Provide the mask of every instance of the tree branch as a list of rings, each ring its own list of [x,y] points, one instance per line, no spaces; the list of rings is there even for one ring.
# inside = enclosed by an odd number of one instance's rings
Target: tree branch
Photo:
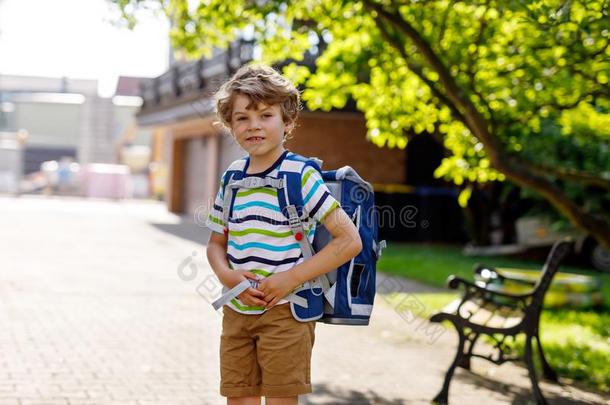
[[[544,176],[550,176],[567,181],[583,183],[587,185],[601,188],[610,191],[610,180],[603,178],[587,172],[583,172],[578,170],[569,168],[553,167],[519,159],[517,163],[532,171],[534,173]]]
[[[485,18],[486,9],[482,15],[480,19],[480,25],[478,34],[475,43],[476,48],[472,56],[468,61],[467,74],[468,74],[471,91],[479,97],[481,104],[483,104],[487,111],[489,115],[490,122],[493,130],[497,129],[497,124],[494,119],[493,112],[490,107],[483,95],[476,89],[474,66],[479,54],[479,48],[483,38],[485,30],[487,26],[487,22]],[[487,7],[489,3],[489,0],[487,0],[485,6]]]
[[[442,18],[439,36],[438,40],[439,46],[444,39],[445,34],[446,30],[448,16],[451,10],[452,10],[453,4],[456,0],[451,0],[444,13]]]

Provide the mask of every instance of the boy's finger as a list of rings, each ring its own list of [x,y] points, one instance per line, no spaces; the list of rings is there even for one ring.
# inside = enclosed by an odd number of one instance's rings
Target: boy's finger
[[[275,297],[277,298],[275,298],[270,302],[266,305],[266,309],[269,309],[276,305],[276,304],[279,300],[279,298]]]
[[[258,290],[251,287],[249,288],[248,288],[247,292],[251,295],[255,297],[264,297],[264,293],[263,292]]]
[[[263,299],[266,303],[267,304],[271,303],[272,302],[277,298],[270,294],[267,294]]]
[[[268,304],[264,301],[255,297],[250,297],[250,305],[259,306],[263,306],[263,307],[267,305]]]

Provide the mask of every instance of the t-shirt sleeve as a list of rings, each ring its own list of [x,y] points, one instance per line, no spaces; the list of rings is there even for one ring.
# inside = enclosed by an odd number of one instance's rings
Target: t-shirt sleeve
[[[208,216],[206,222],[206,226],[211,230],[215,232],[223,234],[226,226],[223,219],[223,184],[224,174],[220,181],[220,186],[215,198],[213,204],[210,208]]]
[[[331,194],[328,188],[325,184],[319,172],[310,166],[306,166],[302,173],[302,181],[301,185],[305,212],[307,212],[310,218],[314,219],[318,222],[323,223],[328,214],[340,206],[339,204]]]

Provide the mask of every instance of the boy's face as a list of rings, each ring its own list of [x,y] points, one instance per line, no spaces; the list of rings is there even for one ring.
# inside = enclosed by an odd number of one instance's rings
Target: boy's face
[[[231,130],[239,145],[251,156],[258,156],[262,157],[275,152],[278,148],[282,148],[284,134],[290,132],[292,125],[284,123],[282,118],[281,107],[277,104],[269,106],[261,103],[255,106],[248,106],[251,102],[250,98],[244,95],[237,94],[233,102],[233,109],[231,119]]]

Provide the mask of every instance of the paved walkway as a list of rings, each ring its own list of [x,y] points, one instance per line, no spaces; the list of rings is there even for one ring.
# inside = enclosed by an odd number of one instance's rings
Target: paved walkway
[[[17,199],[1,197],[0,207],[0,404],[224,404],[218,393],[218,342],[221,318],[207,302],[218,289],[204,258],[202,244],[207,238],[206,231],[189,220],[168,214],[162,204],[147,202],[117,202],[27,197]],[[440,386],[445,370],[452,358],[457,336],[451,331],[436,330],[405,313],[397,313],[382,297],[378,301],[371,327],[361,328],[318,325],[312,372],[315,393],[301,399],[303,404],[426,404]],[[525,369],[514,366],[491,367],[474,362],[477,375],[458,369],[450,394],[453,404],[474,404],[478,403],[509,404],[527,403],[530,391]],[[606,403],[607,398],[575,388],[543,384],[543,389],[553,404]],[[422,287],[412,283],[386,281],[381,284],[385,289],[418,290]]]

